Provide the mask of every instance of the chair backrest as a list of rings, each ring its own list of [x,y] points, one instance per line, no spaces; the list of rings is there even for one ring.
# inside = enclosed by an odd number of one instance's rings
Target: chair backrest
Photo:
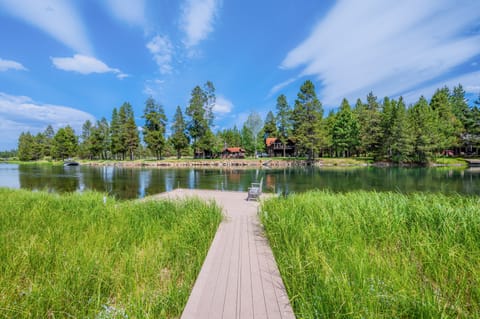
[[[262,177],[259,183],[259,189],[260,193],[262,193],[263,179],[263,177]]]

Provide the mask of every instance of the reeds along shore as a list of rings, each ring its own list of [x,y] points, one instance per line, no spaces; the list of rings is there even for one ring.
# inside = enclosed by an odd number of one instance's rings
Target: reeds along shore
[[[220,209],[214,205],[194,200],[174,201],[130,201],[120,202],[97,193],[91,193],[58,195],[0,188],[0,318],[171,318],[180,316],[221,219]]]
[[[343,194],[324,192],[311,192],[266,201],[262,207],[261,218],[297,317],[304,318],[480,318],[480,201],[479,197],[449,196],[434,194],[418,194],[406,195],[395,193],[356,192]]]

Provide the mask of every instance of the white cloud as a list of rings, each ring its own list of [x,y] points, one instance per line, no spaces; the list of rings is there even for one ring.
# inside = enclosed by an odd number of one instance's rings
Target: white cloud
[[[40,29],[70,48],[77,52],[88,54],[92,54],[92,49],[85,32],[83,23],[76,13],[75,9],[70,1],[60,0],[21,0],[0,0],[0,6],[12,15],[23,20],[28,23]]]
[[[281,90],[297,80],[299,78],[297,77],[293,77],[295,78],[291,78],[272,87],[268,95],[269,97],[275,94]]]
[[[222,116],[231,112],[234,108],[233,103],[224,97],[220,95],[216,97],[216,101],[214,106],[213,107],[213,112],[220,116]]]
[[[21,70],[26,71],[27,69],[20,63],[15,61],[9,60],[5,60],[1,58],[0,59],[0,72],[6,71],[11,69],[12,70]]]
[[[114,73],[120,80],[129,76],[118,69],[110,67],[103,62],[93,57],[77,54],[72,57],[55,57],[51,58],[52,61],[56,68],[66,71],[71,71],[86,75],[86,74],[97,73]]]
[[[149,96],[155,97],[159,97],[162,92],[163,85],[165,82],[164,80],[156,79],[152,80],[149,80],[145,81],[145,83],[143,93]]]
[[[132,25],[145,26],[145,0],[106,0],[106,4],[113,16],[120,20],[124,21]]]
[[[16,148],[18,137],[22,131],[30,131],[33,135],[44,130],[49,123],[56,129],[69,125],[73,127],[77,134],[81,132],[81,127],[86,120],[95,121],[94,115],[70,107],[38,103],[27,97],[10,95],[0,92],[0,135],[2,138],[0,149],[7,149]]]
[[[317,24],[308,38],[288,53],[281,66],[285,68],[302,68],[301,76],[317,76],[323,86],[321,97],[323,102],[332,105],[340,103],[343,96],[353,100],[373,90],[377,96],[393,95],[405,92],[444,75],[455,67],[466,63],[480,53],[480,37],[474,28],[480,18],[480,1],[466,0],[459,1],[441,0],[413,0],[395,1],[373,0],[360,1],[352,0],[340,0],[324,19]]]
[[[172,62],[172,58],[174,51],[173,46],[168,36],[163,36],[157,35],[148,42],[146,46],[149,50],[152,55],[154,60],[159,67],[159,71],[163,74],[169,74],[173,71]]]
[[[421,95],[422,95],[428,99],[432,96],[437,89],[446,86],[451,89],[455,86],[461,84],[466,93],[471,93],[476,94],[480,93],[480,71],[476,71],[458,76],[448,79],[440,81],[426,87],[416,90],[409,92],[403,95],[404,99],[409,103],[415,103]]]
[[[207,38],[208,34],[212,32],[215,18],[220,5],[220,0],[186,0],[183,9],[181,20],[182,28],[186,35],[184,42],[187,48],[193,47],[203,40]]]

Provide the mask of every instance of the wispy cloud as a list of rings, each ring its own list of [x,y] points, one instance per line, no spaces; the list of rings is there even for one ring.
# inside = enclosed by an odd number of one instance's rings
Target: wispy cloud
[[[441,88],[445,86],[449,87],[451,89],[455,86],[461,84],[463,88],[467,93],[478,94],[480,93],[480,71],[476,71],[451,78],[445,80],[439,81],[427,86],[420,89],[409,92],[403,95],[404,99],[409,103],[415,103],[421,95],[425,96],[426,98],[430,98],[438,88]]]
[[[66,71],[71,71],[86,75],[86,74],[97,73],[114,73],[118,78],[122,79],[129,76],[118,69],[110,67],[103,62],[93,57],[77,54],[72,57],[55,57],[51,58],[54,65],[59,69]]]
[[[148,42],[146,46],[152,55],[154,60],[158,64],[160,73],[165,74],[169,74],[173,71],[172,62],[172,58],[174,51],[173,46],[168,36],[163,36],[157,35]]]
[[[229,113],[233,111],[234,106],[232,102],[221,95],[216,96],[216,102],[214,106],[213,107],[213,112],[218,116],[224,116],[224,115]]]
[[[181,25],[182,30],[185,32],[186,37],[184,41],[185,47],[190,48],[196,46],[198,43],[207,38],[208,34],[214,30],[214,21],[221,3],[221,0],[186,0],[182,10]]]
[[[291,78],[272,87],[268,95],[269,98],[281,90],[297,80],[299,78],[297,77],[293,77],[295,78]]]
[[[79,134],[83,123],[87,120],[95,121],[95,119],[93,115],[71,107],[38,103],[28,97],[22,96],[14,96],[0,92],[0,136],[2,136],[2,146],[8,149],[15,148],[19,134],[23,131],[29,131],[34,134],[44,130],[49,123],[56,129],[68,125],[72,126]]]
[[[92,54],[92,49],[81,20],[78,16],[71,2],[62,0],[44,0],[40,1],[36,0],[0,0],[0,6],[12,15],[40,29],[70,48],[77,52],[88,54]]]
[[[0,58],[0,72],[10,70],[21,70],[26,71],[27,69],[20,63],[15,61],[9,60],[7,60]]]
[[[152,80],[149,80],[145,81],[143,92],[145,95],[150,96],[157,98],[160,97],[161,93],[162,93],[163,85],[165,82],[164,80],[156,79]]]
[[[132,25],[138,25],[144,27],[146,23],[145,18],[145,0],[106,0],[105,4],[113,16],[118,19],[126,22]]]
[[[480,38],[477,27],[480,16],[480,2],[471,0],[454,1],[444,0],[408,0],[400,1],[368,0],[364,1],[348,0],[340,0],[324,19],[317,24],[308,38],[288,53],[281,66],[285,68],[302,68],[301,76],[317,76],[323,86],[321,97],[326,104],[338,104],[343,96],[352,99],[362,96],[372,89],[379,96],[398,94],[418,87],[429,81],[446,76],[455,67],[468,62],[480,52]]]

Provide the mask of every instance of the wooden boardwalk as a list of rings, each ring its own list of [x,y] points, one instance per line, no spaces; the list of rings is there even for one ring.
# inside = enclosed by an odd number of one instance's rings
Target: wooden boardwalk
[[[263,235],[261,226],[257,214],[258,202],[246,202],[247,193],[243,192],[227,192],[200,190],[178,189],[171,192],[157,195],[161,197],[175,198],[189,196],[194,196],[204,199],[213,199],[222,207],[225,217],[216,234],[182,315],[182,319],[223,318],[280,318],[284,319],[295,318],[274,258],[268,242]]]

